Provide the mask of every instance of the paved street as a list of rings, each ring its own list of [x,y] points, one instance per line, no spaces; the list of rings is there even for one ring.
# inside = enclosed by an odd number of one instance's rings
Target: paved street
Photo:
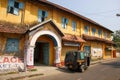
[[[116,59],[118,60],[106,62],[98,64],[92,65],[91,68],[90,66],[88,70],[83,73],[77,72],[71,72],[68,70],[64,68],[55,70],[57,71],[56,74],[52,74],[47,76],[44,76],[36,77],[29,80],[120,80],[120,59]]]

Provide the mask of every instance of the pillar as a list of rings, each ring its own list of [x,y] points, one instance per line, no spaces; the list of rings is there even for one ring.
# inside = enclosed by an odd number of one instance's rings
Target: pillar
[[[53,48],[55,49],[55,59],[54,63],[56,67],[59,67],[61,64],[60,58],[61,54],[61,47],[57,47]]]
[[[27,68],[33,68],[34,66],[34,46],[28,46],[27,51],[26,58],[26,62]]]
[[[83,51],[84,49],[83,50],[84,44],[85,43],[80,43],[79,49],[77,49]]]
[[[105,45],[104,43],[102,47],[103,59],[106,59],[106,53],[105,49]]]

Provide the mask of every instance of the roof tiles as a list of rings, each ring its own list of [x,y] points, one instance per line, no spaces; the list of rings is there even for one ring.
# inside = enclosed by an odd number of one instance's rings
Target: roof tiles
[[[86,41],[81,38],[80,37],[80,36],[73,35],[69,34],[65,34],[64,38],[63,36],[62,39],[63,41],[74,42],[78,42],[79,43],[84,42]]]

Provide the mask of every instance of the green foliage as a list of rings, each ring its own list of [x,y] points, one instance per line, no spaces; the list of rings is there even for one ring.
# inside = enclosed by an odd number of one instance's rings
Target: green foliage
[[[120,30],[118,30],[114,32],[113,35],[113,41],[114,41],[116,45],[116,48],[119,52],[120,50]]]

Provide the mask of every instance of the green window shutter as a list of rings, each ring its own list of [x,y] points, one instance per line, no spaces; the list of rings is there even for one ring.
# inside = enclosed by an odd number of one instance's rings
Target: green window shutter
[[[68,25],[68,19],[67,19],[63,17],[62,18],[62,26],[65,30],[67,23]]]
[[[72,28],[74,32],[76,29],[76,22],[74,21],[72,21]]]
[[[14,2],[16,1],[12,0],[8,0],[8,6],[13,7],[14,7]]]
[[[38,12],[38,22],[42,22],[42,10],[39,9]]]
[[[96,29],[94,28],[92,28],[92,32],[95,33],[96,31]]]
[[[84,32],[87,33],[88,33],[89,29],[89,26],[85,26],[84,28]]]
[[[74,21],[72,21],[72,29],[74,32]]]
[[[42,10],[39,9],[38,12],[38,16],[41,16],[42,18]]]
[[[11,7],[9,6],[8,5],[7,12],[9,13],[11,11]]]
[[[64,19],[65,21],[64,17],[62,17],[61,22],[63,29],[64,27]]]
[[[66,26],[68,23],[68,19],[66,17]]]
[[[18,15],[19,15],[19,9],[18,8],[14,8],[14,10],[13,14]]]
[[[45,11],[45,18],[48,17],[48,13],[49,12]]]
[[[89,27],[87,26],[86,28],[88,32],[89,28]]]
[[[97,28],[92,28],[92,35],[95,35],[96,29]]]
[[[23,9],[24,7],[24,5],[21,1],[19,4],[19,9]]]
[[[62,17],[62,24],[64,24],[65,19],[66,18]]]
[[[102,30],[98,30],[98,35],[100,36],[102,34]]]
[[[104,33],[104,37],[106,40],[107,37],[107,33],[105,31]]]
[[[38,16],[38,22],[42,22],[42,17],[40,16]]]

